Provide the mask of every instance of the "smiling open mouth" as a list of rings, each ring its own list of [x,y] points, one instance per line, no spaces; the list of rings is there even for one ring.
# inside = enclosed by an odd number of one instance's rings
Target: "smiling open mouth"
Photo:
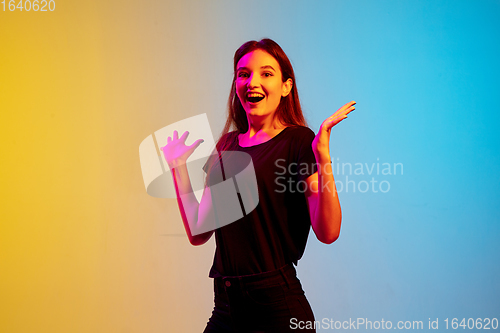
[[[251,93],[253,94],[247,94],[247,100],[251,103],[257,103],[264,99],[264,96],[260,94]]]

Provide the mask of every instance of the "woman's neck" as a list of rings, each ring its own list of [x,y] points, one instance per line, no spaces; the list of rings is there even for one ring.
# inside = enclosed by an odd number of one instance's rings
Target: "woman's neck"
[[[271,139],[282,131],[286,126],[280,122],[275,119],[272,121],[260,121],[254,118],[252,120],[248,117],[249,128],[247,132],[239,135],[239,142],[241,146],[251,146],[259,144],[267,141]]]

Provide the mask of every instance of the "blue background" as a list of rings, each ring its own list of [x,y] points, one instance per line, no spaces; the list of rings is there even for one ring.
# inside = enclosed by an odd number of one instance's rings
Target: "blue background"
[[[342,237],[330,247],[319,243],[312,234],[305,254],[299,265],[299,273],[317,318],[387,320],[422,320],[426,329],[429,319],[440,318],[440,329],[445,318],[499,317],[500,303],[499,188],[499,63],[500,1],[293,1],[273,2],[255,2],[217,7],[216,18],[225,18],[218,24],[220,35],[213,36],[212,42],[233,46],[233,50],[247,40],[268,37],[278,41],[293,62],[305,114],[315,132],[323,120],[349,100],[357,101],[356,110],[332,131],[331,156],[342,163],[366,163],[369,168],[376,163],[402,163],[405,168],[394,175],[367,175],[336,174],[336,179],[342,181],[347,176],[358,183],[363,180],[389,181],[391,189],[386,193],[352,191],[340,193],[343,215]]]

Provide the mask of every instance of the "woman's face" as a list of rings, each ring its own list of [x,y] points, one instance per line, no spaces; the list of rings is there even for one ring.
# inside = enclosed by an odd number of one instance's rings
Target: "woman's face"
[[[289,78],[286,82],[282,82],[282,75],[280,67],[276,59],[266,52],[259,49],[244,55],[237,63],[236,80],[236,93],[242,105],[248,116],[267,116],[273,114],[276,110],[281,100],[281,97],[287,96],[291,90],[293,81]]]

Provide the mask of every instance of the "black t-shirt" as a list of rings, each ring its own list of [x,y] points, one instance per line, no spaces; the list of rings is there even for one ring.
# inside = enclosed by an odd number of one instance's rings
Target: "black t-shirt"
[[[309,212],[304,192],[306,187],[305,179],[317,171],[316,162],[311,145],[315,135],[313,131],[306,127],[300,126],[288,127],[268,141],[251,147],[240,147],[238,143],[232,150],[244,152],[250,155],[255,169],[258,188],[259,202],[255,209],[239,220],[215,230],[216,248],[213,265],[209,277],[249,275],[274,270],[290,263],[296,263],[303,256],[311,224]],[[237,133],[231,132],[229,137],[238,140]]]

